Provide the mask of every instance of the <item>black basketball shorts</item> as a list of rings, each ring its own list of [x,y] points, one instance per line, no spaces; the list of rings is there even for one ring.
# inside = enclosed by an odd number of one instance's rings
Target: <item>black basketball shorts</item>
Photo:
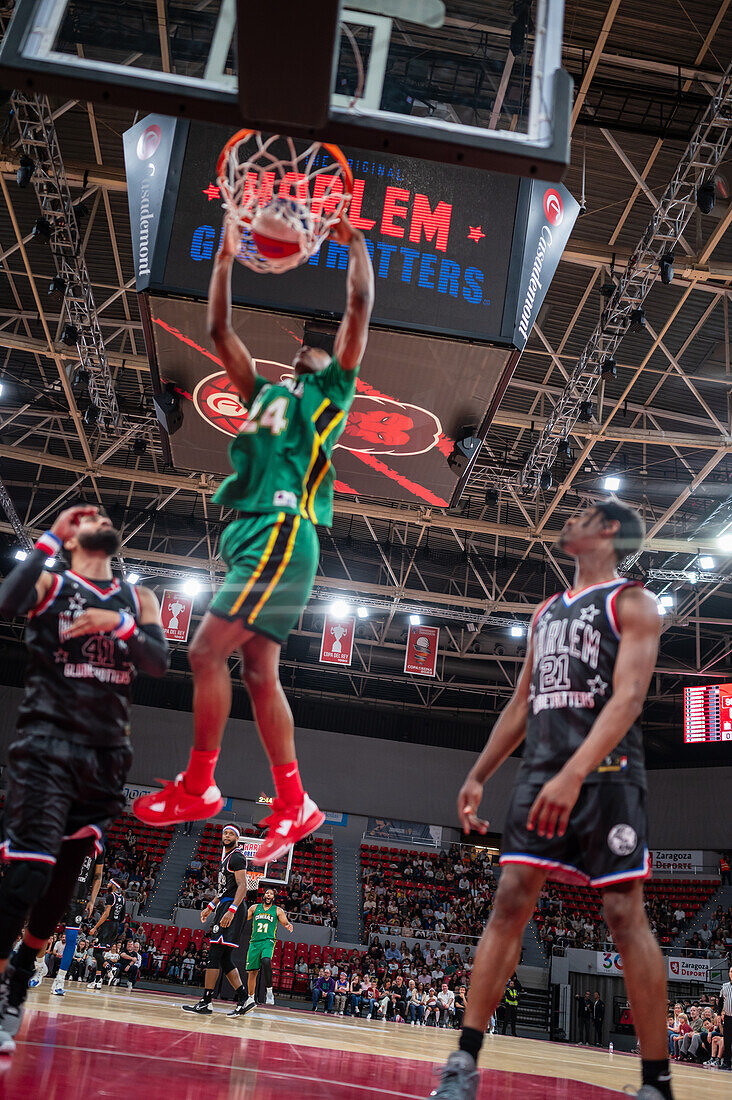
[[[213,921],[208,933],[211,945],[215,944],[221,944],[225,946],[239,947],[242,938],[244,926],[247,920],[247,908],[246,901],[243,901],[235,914],[231,923],[225,928],[221,926],[221,919],[228,910],[233,901],[233,898],[224,898],[219,902],[213,915]]]
[[[503,833],[500,864],[515,863],[547,868],[549,879],[576,885],[589,885],[599,888],[629,880],[648,878],[651,872],[647,841],[646,792],[638,786],[624,783],[584,784],[572,813],[564,837],[544,838],[526,828],[529,811],[542,785],[518,784],[514,789]]]
[[[6,790],[0,858],[8,860],[34,860],[54,865],[63,840],[93,837],[99,852],[105,828],[126,808],[123,789],[132,760],[132,749],[127,745],[108,748],[91,746],[60,737],[30,733],[17,740],[10,746],[5,774]]]

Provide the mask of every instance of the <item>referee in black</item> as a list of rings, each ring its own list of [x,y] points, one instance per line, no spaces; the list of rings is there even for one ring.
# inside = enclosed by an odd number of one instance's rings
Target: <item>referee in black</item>
[[[721,989],[718,1008],[722,1016],[724,1048],[722,1059],[722,1068],[732,1071],[732,967],[730,967],[729,974],[730,981],[724,984]]]

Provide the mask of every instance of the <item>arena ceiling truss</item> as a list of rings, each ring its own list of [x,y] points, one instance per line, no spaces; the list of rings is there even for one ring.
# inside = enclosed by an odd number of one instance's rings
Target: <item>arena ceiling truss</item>
[[[662,17],[619,0],[567,0],[564,63],[575,79],[572,164],[564,182],[587,210],[579,219],[539,317],[456,509],[448,510],[338,498],[334,530],[321,536],[322,558],[314,596],[283,659],[288,691],[316,706],[361,703],[407,713],[482,720],[494,713],[511,692],[525,644],[509,627],[526,623],[542,596],[571,582],[571,569],[556,544],[564,520],[603,495],[604,477],[619,476],[622,496],[643,510],[649,534],[647,549],[627,567],[673,601],[665,617],[661,659],[645,720],[648,743],[661,759],[674,759],[681,684],[730,676],[732,542],[732,358],[730,344],[732,277],[732,164],[728,155],[719,166],[715,206],[708,215],[696,210],[677,243],[672,284],[654,283],[644,303],[645,323],[626,335],[616,354],[616,374],[603,375],[593,395],[592,417],[568,430],[564,455],[551,462],[552,488],[521,488],[521,472],[561,399],[569,379],[732,56],[731,1],[669,0]],[[16,97],[3,105],[0,165],[0,460],[6,569],[16,546],[41,532],[58,509],[79,497],[105,505],[123,533],[122,562],[158,586],[193,575],[210,588],[221,574],[217,551],[227,514],[210,501],[216,478],[183,475],[165,466],[159,442],[134,281],[121,137],[134,120],[134,112],[84,102],[49,100],[45,138],[55,141],[76,226],[75,259],[83,261],[99,342],[81,362],[77,348],[62,341],[70,310],[52,283],[60,271],[71,277],[36,225],[43,214],[35,186],[18,187],[15,176],[28,146],[27,107]],[[451,3],[443,30],[403,26],[404,48],[474,59],[494,30],[477,0]],[[369,608],[369,617],[359,621],[352,668],[330,672],[318,664],[319,637],[326,603],[337,596]],[[408,613],[441,625],[441,652],[435,681],[417,683],[401,671]],[[442,105],[462,118],[470,111],[511,112],[511,76],[504,71],[489,85],[487,103]],[[159,5],[162,56],[179,19],[209,6],[202,2]],[[19,624],[2,624],[2,636],[10,649],[19,643]],[[509,472],[494,498],[496,466]],[[175,655],[174,670],[186,674],[183,650]]]

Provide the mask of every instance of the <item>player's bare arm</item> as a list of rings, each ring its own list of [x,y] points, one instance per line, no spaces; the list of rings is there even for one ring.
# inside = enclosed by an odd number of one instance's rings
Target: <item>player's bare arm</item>
[[[229,378],[245,402],[249,404],[253,395],[256,376],[253,362],[249,351],[235,333],[232,326],[231,277],[233,262],[240,248],[240,233],[231,218],[224,221],[224,235],[221,248],[215,259],[209,287],[207,320],[209,333]]]
[[[90,897],[86,907],[86,912],[87,916],[91,917],[94,911],[96,901],[101,885],[103,874],[103,861],[95,865],[94,875]]]
[[[540,836],[563,836],[584,780],[621,741],[641,713],[657,660],[661,623],[655,598],[642,588],[628,588],[618,597],[618,617],[621,635],[613,678],[613,694],[597,718],[584,742],[569,759],[563,769],[542,787],[529,813],[527,828],[536,830]]]
[[[254,905],[249,906],[247,913],[247,919],[252,919],[256,909],[256,904],[252,904]]]
[[[293,931],[293,926],[284,910],[277,906],[276,912],[279,923],[283,925],[289,933]]]
[[[228,927],[231,923],[239,906],[245,899],[247,891],[247,885],[246,870],[242,869],[234,872],[237,887],[234,899],[232,905],[222,917],[220,923],[222,928]]]
[[[477,815],[483,795],[484,783],[525,739],[533,661],[533,643],[530,641],[525,662],[515,690],[509,702],[500,715],[482,752],[466,779],[458,795],[458,815],[465,834],[475,830],[483,834],[487,832],[489,822],[481,819]]]
[[[349,245],[349,259],[347,277],[347,300],[346,309],[335,340],[334,354],[343,370],[352,372],[360,363],[365,350],[368,334],[368,327],[374,300],[374,281],[372,265],[363,233],[353,227],[345,215],[334,228],[331,235],[336,241]]]

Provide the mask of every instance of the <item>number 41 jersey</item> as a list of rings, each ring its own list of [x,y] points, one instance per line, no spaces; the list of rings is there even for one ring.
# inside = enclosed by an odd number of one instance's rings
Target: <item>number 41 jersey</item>
[[[115,579],[108,581],[92,581],[69,570],[55,575],[48,595],[28,618],[24,637],[29,654],[24,698],[19,709],[18,730],[27,734],[46,734],[96,746],[113,747],[127,743],[129,735],[129,701],[135,670],[130,662],[126,644],[108,633],[69,638],[68,631],[75,619],[86,610],[97,609],[129,613],[139,618],[139,602],[133,586]]]
[[[333,449],[344,428],[355,393],[357,371],[344,371],[333,357],[328,367],[318,373],[288,378],[276,385],[257,375],[247,419],[229,447],[229,459],[234,471],[221,485],[214,496],[214,501],[246,513],[285,513],[299,515],[315,524],[327,526],[332,525],[334,472],[331,460]]]
[[[620,639],[616,605],[618,594],[637,583],[618,578],[607,583],[591,586],[572,595],[567,592],[556,595],[544,604],[536,614],[533,627],[533,663],[525,748],[519,777],[521,782],[541,785],[558,772],[587,737],[598,715],[612,696],[614,671]],[[586,783],[623,782],[645,787],[645,767],[640,723],[635,722],[617,747],[586,779]]]

